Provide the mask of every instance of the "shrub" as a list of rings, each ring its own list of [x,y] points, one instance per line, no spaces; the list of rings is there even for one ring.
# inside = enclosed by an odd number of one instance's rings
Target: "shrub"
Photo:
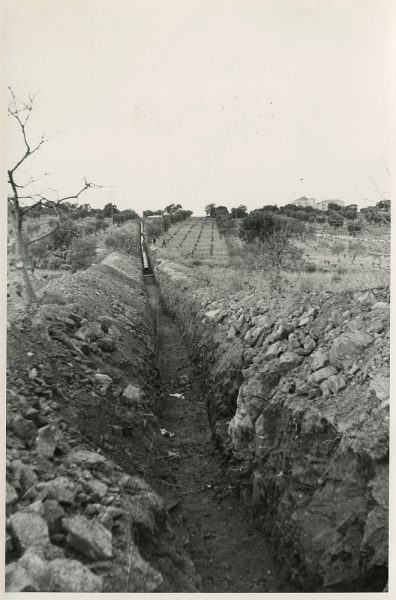
[[[305,271],[308,272],[313,272],[317,271],[317,268],[315,263],[306,263],[305,267]]]
[[[92,237],[83,237],[74,239],[67,254],[67,263],[70,264],[73,271],[80,269],[84,269],[91,265],[92,261],[96,254],[96,240]]]
[[[26,228],[28,233],[28,234],[37,233],[40,229],[40,224],[36,223],[29,223]]]
[[[162,233],[162,229],[161,220],[160,218],[156,219],[151,219],[146,221],[145,226],[145,231],[147,239],[150,239],[154,237],[156,238],[160,237]]]
[[[96,227],[94,224],[88,223],[88,224],[84,226],[84,232],[87,234],[94,234],[96,231]]]
[[[71,247],[72,240],[76,238],[80,232],[80,228],[69,221],[70,220],[62,219],[60,221],[60,227],[53,232],[49,239],[49,245],[52,250],[62,249]]]
[[[48,258],[47,263],[47,268],[50,270],[55,270],[59,269],[59,268],[63,262],[61,258],[57,256],[52,255]]]
[[[355,237],[356,233],[361,231],[363,227],[363,225],[362,221],[359,220],[352,223],[348,223],[347,228],[349,233]]]
[[[353,263],[358,255],[364,253],[364,246],[362,242],[358,241],[350,241],[348,245],[348,251],[351,262]]]
[[[228,278],[228,282],[229,288],[231,292],[236,292],[241,291],[245,289],[245,282],[241,276],[242,275],[238,272],[233,271],[235,272],[230,273],[229,277]]]
[[[41,269],[46,269],[47,267],[48,262],[47,259],[43,259],[41,260],[37,260],[36,265],[35,263],[36,268]]]
[[[341,241],[337,241],[333,244],[332,248],[332,252],[337,255],[337,260],[339,263],[340,257],[340,255],[344,252],[345,248],[345,246]]]
[[[32,258],[38,261],[44,261],[46,262],[50,254],[48,248],[47,244],[44,239],[41,242],[32,243],[29,247],[29,253]]]
[[[93,226],[92,224],[91,226],[95,232],[108,229],[109,225],[108,221],[107,223],[103,218],[97,218]]]
[[[105,239],[105,245],[109,250],[113,251],[117,251],[126,254],[137,254],[137,250],[136,235],[122,231],[116,231],[109,235]]]
[[[299,276],[298,281],[298,287],[300,291],[304,291],[308,292],[313,291],[321,291],[326,288],[327,279],[319,274],[313,275],[303,275]]]

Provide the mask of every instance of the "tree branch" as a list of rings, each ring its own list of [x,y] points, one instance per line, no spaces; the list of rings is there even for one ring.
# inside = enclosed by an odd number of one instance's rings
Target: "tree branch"
[[[18,106],[16,97],[11,87],[8,87],[12,96],[12,103],[8,108],[9,115],[16,119],[20,127],[25,145],[26,149],[21,159],[18,160],[14,167],[8,172],[13,174],[16,170],[26,159],[37,151],[49,138],[45,138],[44,133],[42,136],[40,141],[32,149],[27,138],[26,129],[26,125],[30,117],[33,107],[35,96],[29,96],[29,102],[27,103],[20,102],[19,104],[24,108]],[[23,118],[21,114],[27,111],[27,115]]]
[[[43,205],[43,199],[40,199],[40,200],[34,203],[34,204],[27,207],[24,207],[22,210],[22,214],[24,215],[35,208],[41,205]]]
[[[60,228],[59,222],[54,229],[47,233],[33,240],[28,241],[26,244],[28,246],[32,244],[48,237],[54,233],[54,232]]]
[[[85,191],[90,188],[101,188],[102,186],[92,183],[88,182],[85,178],[85,184],[83,188],[76,194],[67,196],[57,200],[58,201],[54,201],[54,204],[58,206],[61,203],[67,200],[76,199],[78,199],[81,194]]]

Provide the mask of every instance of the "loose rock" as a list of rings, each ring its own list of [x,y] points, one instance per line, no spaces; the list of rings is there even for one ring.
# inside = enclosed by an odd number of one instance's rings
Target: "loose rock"
[[[77,550],[89,558],[94,560],[107,559],[112,557],[112,534],[100,523],[94,519],[90,520],[83,516],[78,515],[68,519],[63,519],[63,525],[68,533],[67,539],[69,544]]]
[[[32,513],[19,511],[10,516],[10,526],[13,537],[19,549],[23,551],[34,545],[44,545],[49,543],[49,535],[47,523],[40,515]]]
[[[55,559],[49,563],[49,589],[53,592],[93,593],[98,592],[102,592],[103,586],[102,578],[93,574],[88,568],[76,560],[62,559]]]

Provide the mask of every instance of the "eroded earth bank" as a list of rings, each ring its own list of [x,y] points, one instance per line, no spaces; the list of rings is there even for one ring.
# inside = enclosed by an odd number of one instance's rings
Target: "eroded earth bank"
[[[385,289],[356,294],[304,294],[288,305],[282,297],[257,298],[242,291],[226,297],[195,282],[190,270],[164,261],[156,270],[157,284],[144,285],[138,252],[134,258],[113,254],[86,271],[62,276],[42,289],[40,304],[9,322],[7,388],[6,590],[13,591],[114,592],[188,592],[381,591],[387,583],[387,482],[389,391],[389,293]]]

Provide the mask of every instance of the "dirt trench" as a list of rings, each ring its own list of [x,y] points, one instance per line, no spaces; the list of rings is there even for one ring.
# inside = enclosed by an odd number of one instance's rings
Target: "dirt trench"
[[[226,474],[226,467],[220,455],[213,446],[206,409],[205,384],[199,365],[193,365],[188,355],[188,350],[178,326],[161,305],[159,287],[151,281],[146,287],[156,324],[157,351],[161,380],[161,397],[157,405],[157,416],[169,444],[167,454],[163,461],[173,474],[172,482],[160,490],[168,499],[172,524],[202,579],[202,591],[210,593],[241,592],[272,592],[289,591],[278,579],[269,543],[254,521],[252,512],[243,505]]]

